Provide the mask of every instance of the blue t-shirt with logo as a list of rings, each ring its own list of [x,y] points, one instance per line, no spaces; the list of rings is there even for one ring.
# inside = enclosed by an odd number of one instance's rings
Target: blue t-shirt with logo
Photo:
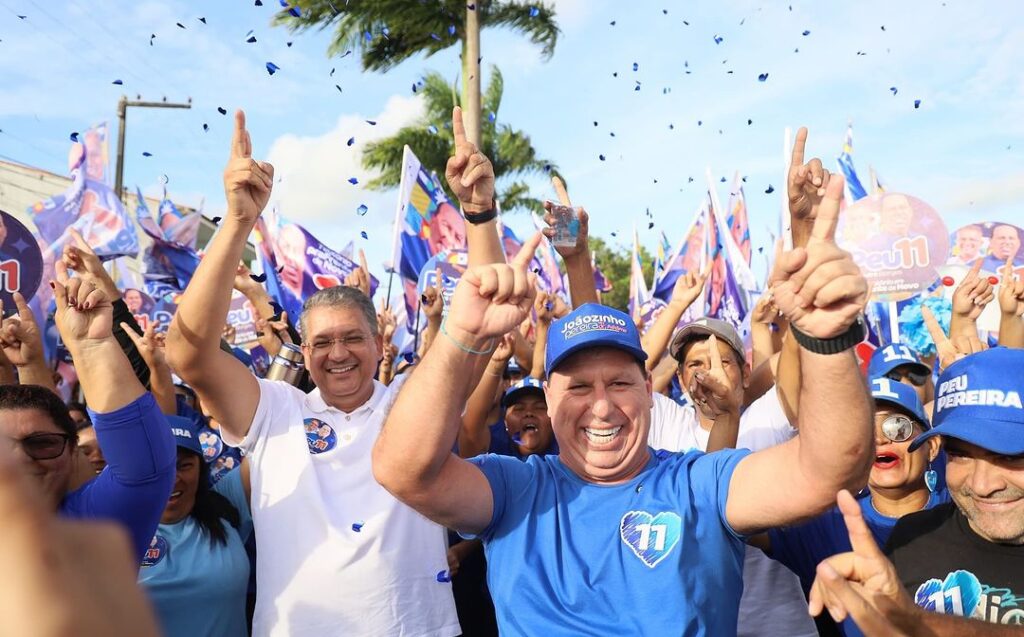
[[[769,556],[783,564],[798,576],[805,593],[808,594],[816,576],[816,568],[821,561],[836,554],[853,551],[842,513],[836,506],[827,512],[800,525],[769,530],[771,549]],[[857,497],[866,523],[879,547],[885,546],[892,531],[899,519],[883,515],[877,511],[871,503],[869,492],[865,490]],[[941,488],[930,494],[925,510],[950,501],[948,490]],[[840,626],[841,632],[848,636],[858,636],[863,634],[851,620],[847,619]]]
[[[214,541],[190,515],[176,524],[160,524],[143,559],[138,579],[153,603],[164,635],[168,637],[192,637],[202,635],[233,637],[247,637],[246,604],[250,566],[244,543],[252,531],[252,520],[243,490],[240,471],[231,471],[212,489],[226,497],[239,512],[240,522],[238,529],[223,519],[227,542],[223,545]]]
[[[724,517],[731,474],[748,450],[728,450],[710,454],[699,452],[653,454],[642,472],[627,483],[609,486],[586,482],[563,465],[557,455],[534,455],[524,460],[490,454],[469,459],[486,475],[492,489],[494,510],[490,525],[478,536],[484,540],[488,566],[488,583],[496,608],[501,635],[723,635],[736,633],[737,611],[742,590],[743,538],[733,531]]]

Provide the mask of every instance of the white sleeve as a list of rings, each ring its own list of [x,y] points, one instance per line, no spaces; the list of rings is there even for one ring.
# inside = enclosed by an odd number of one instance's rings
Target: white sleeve
[[[228,445],[238,447],[244,455],[251,455],[256,444],[270,434],[271,428],[276,424],[280,427],[286,428],[289,423],[281,416],[288,413],[288,408],[295,399],[297,393],[301,401],[305,395],[298,389],[283,381],[270,381],[263,379],[257,379],[259,388],[259,400],[257,408],[247,434],[242,440],[236,440],[225,431],[221,430],[222,439]]]
[[[751,404],[747,411],[751,422],[760,429],[769,431],[773,444],[782,444],[795,436],[799,433],[790,423],[786,416],[774,386],[761,397]],[[745,411],[744,416],[748,415]]]
[[[654,449],[672,451],[687,451],[691,449],[700,449],[700,445],[697,439],[695,429],[698,425],[692,408],[683,407],[671,399],[659,393],[654,393],[648,441],[648,445]]]

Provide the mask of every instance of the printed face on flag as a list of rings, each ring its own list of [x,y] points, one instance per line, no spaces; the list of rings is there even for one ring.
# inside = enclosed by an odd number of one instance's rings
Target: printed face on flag
[[[305,263],[306,239],[305,234],[296,224],[285,224],[279,231],[275,242],[276,254],[280,269],[280,280],[296,297],[302,297],[303,278],[305,274]]]

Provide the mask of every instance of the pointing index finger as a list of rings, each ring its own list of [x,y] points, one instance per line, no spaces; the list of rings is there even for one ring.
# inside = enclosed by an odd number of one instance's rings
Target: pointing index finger
[[[981,268],[983,264],[983,258],[977,258],[971,268],[964,281],[976,279],[978,276]]]
[[[844,181],[841,176],[837,175],[828,183],[824,198],[821,203],[812,230],[812,238],[823,241],[834,242],[835,233],[839,215],[839,209],[843,191]]]
[[[791,167],[797,167],[802,166],[804,162],[805,148],[808,132],[807,127],[801,127],[797,132],[792,152],[791,161]]]
[[[718,347],[718,339],[713,333],[708,340],[708,344],[710,357],[711,367],[712,370],[722,370],[723,366],[721,353]]]
[[[458,105],[453,108],[452,123],[455,144],[457,149],[461,149],[462,147],[466,146],[468,142],[464,125],[462,110]]]
[[[541,241],[541,233],[538,231],[533,234],[523,245],[510,264],[514,267],[526,269],[534,255]]]
[[[367,264],[365,254],[363,249],[359,249],[359,255],[360,267],[369,275],[369,270]]]
[[[557,176],[552,176],[552,184],[561,205],[570,206],[571,202],[563,181]]]
[[[927,305],[922,304],[921,309],[923,319],[930,336],[936,345],[937,349],[942,346],[949,344],[950,342],[944,330],[931,310]]]
[[[244,111],[238,109],[235,113],[235,123],[232,140],[232,158],[246,158],[250,156],[247,148],[246,141],[247,132],[246,129],[246,120]]]
[[[854,553],[858,556],[868,558],[874,558],[883,555],[865,521],[860,506],[849,492],[844,489],[837,494],[837,502],[842,513]]]

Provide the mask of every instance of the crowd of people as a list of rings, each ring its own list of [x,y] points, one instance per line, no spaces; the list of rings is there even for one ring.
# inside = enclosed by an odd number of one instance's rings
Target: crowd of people
[[[751,343],[745,343],[732,324],[708,316],[680,323],[703,290],[708,271],[680,276],[667,306],[643,334],[628,314],[602,304],[594,285],[586,210],[575,208],[580,231],[575,245],[558,246],[569,284],[569,299],[540,290],[530,266],[540,232],[507,260],[497,230],[491,161],[467,140],[458,108],[452,116],[456,147],[445,174],[465,218],[469,266],[450,296],[435,286],[421,298],[427,322],[412,363],[397,356],[394,313],[371,302],[367,271],[307,297],[299,317],[275,314],[267,292],[241,262],[246,243],[272,192],[274,167],[254,158],[243,114],[238,112],[224,183],[228,208],[165,334],[138,323],[97,256],[79,235],[56,263],[56,325],[77,371],[82,402],[63,403],[43,355],[39,326],[21,295],[0,328],[0,429],[11,444],[0,450],[0,505],[7,530],[0,557],[7,584],[0,598],[4,629],[14,635],[402,635],[807,635],[1024,635],[1024,286],[1007,256],[997,294],[976,266],[955,291],[949,334],[923,309],[938,355],[924,358],[903,343],[883,344],[864,362],[853,351],[864,339],[869,286],[853,258],[834,241],[844,180],[804,157],[805,129],[796,138],[788,186],[794,248],[777,255],[766,291],[751,313]],[[223,337],[234,290],[244,293],[260,314],[259,341],[276,358],[265,379]],[[1001,308],[998,346],[988,347],[974,322],[990,301]],[[572,205],[562,182],[554,179],[560,205]]]

